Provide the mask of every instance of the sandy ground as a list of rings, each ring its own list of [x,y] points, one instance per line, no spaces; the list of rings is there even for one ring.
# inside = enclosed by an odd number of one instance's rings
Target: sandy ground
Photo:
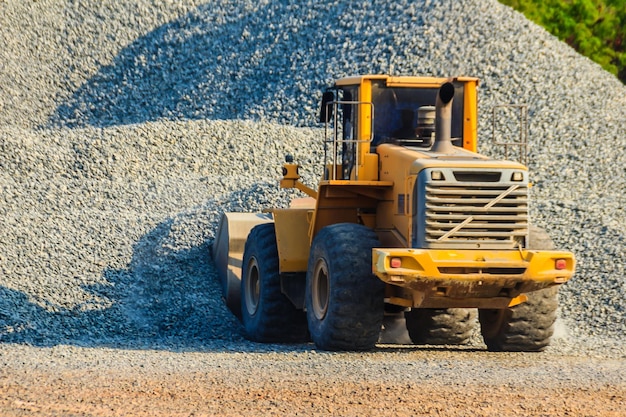
[[[250,416],[258,415],[313,416],[623,416],[626,409],[626,361],[622,359],[594,359],[578,357],[562,357],[552,354],[500,354],[458,349],[391,348],[385,347],[370,353],[326,353],[308,349],[282,352],[200,352],[134,351],[68,347],[36,348],[3,346],[0,376],[0,413],[4,416]]]

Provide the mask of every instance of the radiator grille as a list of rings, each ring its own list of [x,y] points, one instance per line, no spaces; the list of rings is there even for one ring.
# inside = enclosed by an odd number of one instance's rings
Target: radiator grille
[[[511,249],[523,244],[528,228],[528,189],[526,183],[518,182],[494,183],[490,177],[489,181],[451,183],[432,181],[425,184],[425,190],[423,235],[425,247],[458,247],[468,246],[474,248],[494,248]]]

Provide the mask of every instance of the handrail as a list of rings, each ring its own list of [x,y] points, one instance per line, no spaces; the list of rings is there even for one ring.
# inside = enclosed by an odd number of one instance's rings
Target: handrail
[[[528,109],[526,105],[508,104],[503,104],[501,105],[497,105],[492,108],[492,142],[496,145],[503,146],[505,155],[504,156],[505,160],[509,158],[509,149],[512,147],[519,147],[519,162],[524,165],[528,165]],[[518,141],[506,142],[501,142],[496,139],[496,110],[501,109],[508,109],[506,108],[517,109],[519,113],[518,119],[519,125],[519,130]]]
[[[340,159],[340,147],[347,145],[353,144],[355,149],[352,162],[355,169],[355,178],[359,180],[359,162],[361,159],[361,148],[360,144],[372,142],[373,134],[374,106],[372,102],[336,100],[326,103],[326,106],[332,106],[332,138],[329,133],[331,122],[325,122],[324,143],[324,169],[330,165],[333,167],[332,172],[326,173],[323,178],[337,180],[337,167],[342,166],[348,156],[342,150]],[[339,115],[339,105],[355,105],[358,109],[358,106],[365,105],[371,106],[370,129],[370,138],[365,140],[353,139],[344,139],[340,137],[342,132],[344,132],[343,114]],[[330,145],[331,151],[329,156],[329,147]],[[356,133],[360,133],[359,128]],[[329,109],[326,109],[327,115]],[[357,111],[356,108],[351,111]],[[355,113],[360,115],[360,112]],[[339,163],[341,158],[341,164]]]

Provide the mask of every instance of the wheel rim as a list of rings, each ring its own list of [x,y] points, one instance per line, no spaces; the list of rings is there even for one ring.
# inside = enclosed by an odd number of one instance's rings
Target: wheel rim
[[[244,290],[245,303],[248,314],[251,316],[255,314],[258,308],[260,296],[260,277],[258,264],[255,258],[251,258],[248,264],[246,271]]]
[[[326,315],[328,308],[330,289],[330,283],[328,273],[328,268],[324,259],[320,258],[317,262],[314,271],[311,292],[312,297],[311,297],[313,313],[318,320],[322,320]]]

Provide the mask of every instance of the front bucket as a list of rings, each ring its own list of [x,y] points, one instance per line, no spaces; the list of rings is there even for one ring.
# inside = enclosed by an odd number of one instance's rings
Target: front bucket
[[[236,316],[240,317],[241,302],[240,298],[241,272],[245,243],[250,230],[256,225],[273,221],[271,213],[224,213],[221,218],[215,239],[212,246],[212,254],[222,286],[222,292],[226,305]]]

